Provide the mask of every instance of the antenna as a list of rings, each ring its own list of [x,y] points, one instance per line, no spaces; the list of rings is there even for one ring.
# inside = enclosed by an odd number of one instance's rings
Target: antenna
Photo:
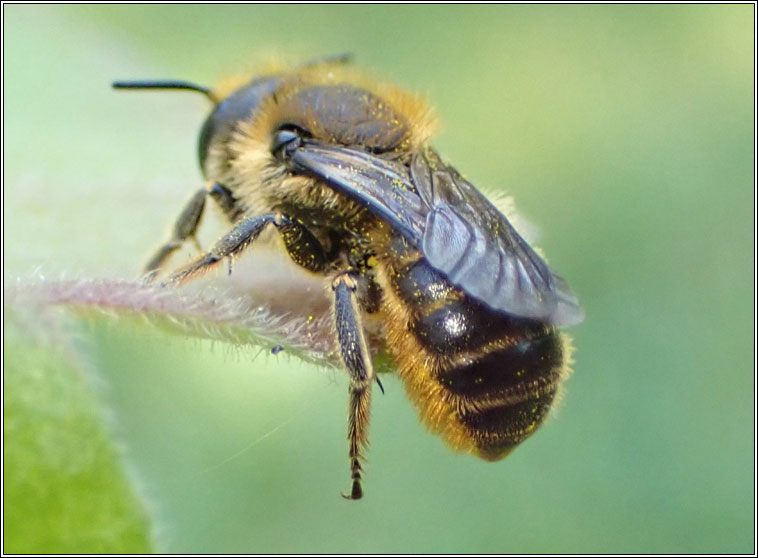
[[[112,84],[113,88],[118,89],[167,89],[193,91],[201,93],[214,102],[217,102],[212,93],[210,88],[201,86],[190,82],[182,81],[146,81],[117,81]]]

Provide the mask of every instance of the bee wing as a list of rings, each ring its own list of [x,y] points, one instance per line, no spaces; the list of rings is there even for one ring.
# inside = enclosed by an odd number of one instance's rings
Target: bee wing
[[[432,149],[415,154],[410,167],[412,180],[419,195],[431,209],[427,216],[420,247],[429,264],[446,274],[450,281],[461,287],[468,293],[492,307],[518,316],[545,320],[559,326],[573,325],[582,321],[584,314],[565,280],[553,272],[546,263],[521,236],[502,213],[483,195],[453,168],[444,164]]]
[[[364,152],[332,145],[324,145],[306,140],[292,155],[292,162],[303,170],[324,180],[341,193],[363,205],[368,207],[371,212],[380,217],[406,237],[415,247],[419,246],[429,209],[416,192],[411,182],[407,167],[399,163],[381,158]]]
[[[451,167],[444,164],[436,153],[429,149],[414,155],[410,167],[368,153],[337,146],[305,142],[292,154],[292,161],[303,170],[324,180],[343,194],[357,201],[386,221],[422,252],[431,266],[446,274],[450,281],[492,308],[525,318],[541,319],[558,326],[574,325],[583,319],[583,313],[575,297],[564,280],[552,272],[545,262],[525,241],[502,214],[477,190]]]

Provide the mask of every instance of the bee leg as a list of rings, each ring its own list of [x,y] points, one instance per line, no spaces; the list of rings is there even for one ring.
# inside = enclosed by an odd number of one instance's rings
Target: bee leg
[[[190,238],[199,246],[194,236],[203,213],[205,205],[207,190],[201,189],[195,193],[185,206],[175,223],[171,239],[162,245],[148,262],[144,269],[148,281],[153,279],[165,262],[168,257],[175,251],[180,248],[185,241]]]
[[[335,303],[334,307],[335,325],[342,360],[350,376],[348,427],[349,455],[352,479],[352,486],[350,494],[341,494],[347,499],[360,499],[363,494],[361,484],[362,460],[362,450],[366,447],[372,384],[375,378],[375,374],[360,320],[356,293],[357,283],[354,275],[346,271],[336,276],[331,284],[335,295]]]
[[[237,201],[230,190],[225,186],[219,183],[214,183],[210,190],[208,191],[208,195],[215,201],[228,219],[232,222],[236,222],[242,215],[242,210],[239,206]]]
[[[283,240],[291,258],[300,265],[311,271],[320,271],[326,266],[326,256],[320,243],[306,227],[279,212],[265,214],[241,220],[208,251],[171,274],[167,280],[168,284],[178,284],[209,270],[225,258],[232,260],[257,238],[265,227],[270,224],[275,225]]]

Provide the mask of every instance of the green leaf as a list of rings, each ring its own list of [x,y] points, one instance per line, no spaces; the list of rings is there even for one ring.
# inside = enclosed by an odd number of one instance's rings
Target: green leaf
[[[146,552],[151,549],[151,521],[117,450],[118,446],[96,389],[100,381],[71,342],[90,339],[90,330],[80,325],[83,320],[162,329],[178,335],[221,341],[238,346],[276,346],[307,361],[323,365],[334,364],[336,358],[328,328],[329,315],[320,289],[295,288],[306,297],[284,296],[295,279],[265,285],[268,274],[259,273],[251,294],[249,281],[236,290],[218,291],[211,282],[199,280],[196,288],[177,289],[120,280],[19,280],[16,286],[5,289],[4,372],[5,412],[4,416],[6,509],[4,523],[7,551],[17,553],[93,553]],[[284,301],[276,307],[260,304],[256,292]]]
[[[98,400],[92,376],[77,352],[68,344],[55,316],[33,312],[22,312],[6,307],[4,321],[4,427],[4,553],[144,553],[152,550],[151,526],[145,507],[127,473],[116,442]]]

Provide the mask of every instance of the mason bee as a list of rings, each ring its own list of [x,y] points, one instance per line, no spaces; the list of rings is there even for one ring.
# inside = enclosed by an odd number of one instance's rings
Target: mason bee
[[[372,385],[379,382],[364,324],[368,319],[381,323],[380,337],[423,422],[452,448],[494,461],[505,457],[543,423],[560,386],[569,373],[570,344],[558,328],[579,323],[584,315],[566,282],[554,272],[492,203],[429,146],[434,126],[425,102],[395,87],[370,80],[347,67],[345,56],[311,62],[292,69],[274,68],[250,80],[214,90],[186,82],[160,81],[115,82],[115,88],[194,90],[205,95],[214,105],[199,134],[199,159],[207,185],[193,196],[175,223],[172,237],[159,248],[145,268],[152,278],[164,272],[169,256],[194,237],[208,197],[219,206],[229,223],[229,230],[207,251],[167,275],[163,284],[177,286],[242,253],[269,225],[277,231],[283,249],[297,265],[321,278],[331,292],[333,337],[349,380],[348,435],[352,484],[348,499],[362,498],[362,459],[366,448]]]

